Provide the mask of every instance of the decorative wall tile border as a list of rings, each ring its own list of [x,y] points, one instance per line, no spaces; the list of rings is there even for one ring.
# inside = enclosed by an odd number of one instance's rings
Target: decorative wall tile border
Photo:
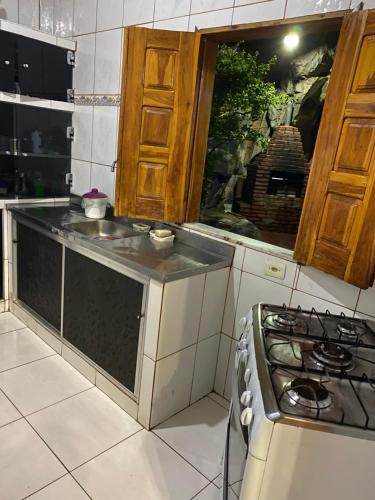
[[[76,94],[74,102],[76,105],[97,106],[120,106],[121,95],[106,95],[84,94]]]

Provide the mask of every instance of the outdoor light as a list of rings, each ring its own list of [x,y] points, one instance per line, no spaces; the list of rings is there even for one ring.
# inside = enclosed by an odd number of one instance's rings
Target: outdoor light
[[[286,49],[290,51],[294,50],[297,47],[299,43],[300,39],[299,35],[295,33],[290,33],[283,38],[283,43]]]

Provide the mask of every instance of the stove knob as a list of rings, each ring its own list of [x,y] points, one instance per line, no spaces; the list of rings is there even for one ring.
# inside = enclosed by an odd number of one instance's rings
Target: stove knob
[[[253,416],[253,410],[250,408],[245,408],[242,412],[240,418],[241,424],[244,426],[250,426],[252,422]]]
[[[239,321],[239,325],[241,329],[244,329],[247,323],[247,319],[246,317],[242,317]]]
[[[247,349],[243,349],[239,351],[239,360],[244,363],[246,363],[248,358],[248,353]]]
[[[240,350],[246,349],[248,345],[248,341],[247,337],[245,337],[240,340],[238,345]]]
[[[240,399],[242,405],[246,407],[249,407],[252,399],[252,392],[249,390],[247,390],[243,392]]]
[[[248,384],[250,380],[251,376],[251,372],[250,368],[246,368],[244,375],[244,380],[246,384]]]

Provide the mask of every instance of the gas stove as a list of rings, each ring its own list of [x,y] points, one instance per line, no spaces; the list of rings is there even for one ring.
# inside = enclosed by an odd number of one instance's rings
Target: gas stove
[[[264,363],[263,377],[267,377],[271,382],[274,399],[270,413],[318,422],[324,422],[367,430],[375,430],[375,322],[338,315],[334,315],[329,312],[317,312],[314,308],[310,311],[264,304],[260,304],[253,309],[254,343],[257,354],[256,364],[260,375],[263,371],[259,365]],[[271,400],[270,394],[265,399]]]

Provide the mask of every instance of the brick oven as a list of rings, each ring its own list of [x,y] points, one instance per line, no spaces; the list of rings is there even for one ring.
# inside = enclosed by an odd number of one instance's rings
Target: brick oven
[[[248,167],[248,176],[245,184],[246,188],[243,194],[243,199],[240,203],[240,213],[253,223],[261,230],[289,233],[297,233],[309,171],[309,163],[305,156],[299,130],[295,126],[284,125],[275,128],[274,132],[267,150],[257,156]]]

